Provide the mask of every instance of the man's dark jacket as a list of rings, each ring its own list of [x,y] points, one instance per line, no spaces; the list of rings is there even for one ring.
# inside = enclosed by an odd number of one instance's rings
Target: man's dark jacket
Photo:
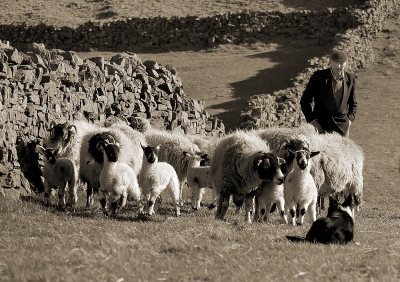
[[[343,84],[344,89],[343,98],[340,107],[337,108],[332,86],[332,76],[330,68],[322,70],[319,70],[313,73],[304,91],[300,101],[302,111],[305,117],[307,122],[317,121],[326,132],[336,131],[342,135],[346,134],[349,128],[349,121],[354,122],[357,106],[355,91],[356,81],[354,75],[346,72],[344,73]]]

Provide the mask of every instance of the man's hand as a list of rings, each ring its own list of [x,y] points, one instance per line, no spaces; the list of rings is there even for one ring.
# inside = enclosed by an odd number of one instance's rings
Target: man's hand
[[[311,123],[315,128],[316,129],[319,134],[320,132],[320,134],[324,132],[324,131],[321,126],[317,120],[313,120]]]

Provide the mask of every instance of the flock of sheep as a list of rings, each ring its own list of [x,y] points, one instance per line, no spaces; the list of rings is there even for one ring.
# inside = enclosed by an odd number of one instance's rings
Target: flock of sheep
[[[323,199],[332,194],[339,196],[351,195],[353,200],[352,212],[362,204],[363,182],[363,166],[364,156],[361,148],[350,139],[336,134],[318,134],[312,125],[304,124],[294,128],[272,128],[246,131],[238,130],[221,137],[211,137],[178,133],[153,128],[147,120],[137,118],[133,128],[122,121],[106,123],[102,126],[83,121],[52,125],[48,139],[35,147],[45,160],[43,171],[45,203],[49,203],[52,188],[58,188],[59,206],[75,205],[77,201],[77,186],[86,184],[87,197],[86,206],[93,205],[93,193],[98,192],[101,206],[105,215],[113,215],[131,199],[136,201],[139,207],[139,213],[154,215],[154,205],[156,200],[165,189],[169,190],[175,206],[175,214],[179,217],[182,204],[182,189],[187,185],[192,191],[192,209],[199,209],[204,191],[207,187],[212,189],[213,197],[216,202],[216,219],[224,219],[231,200],[235,203],[237,213],[244,204],[246,221],[266,221],[277,207],[284,223],[303,224],[306,213],[311,223],[316,220],[318,209],[323,208]],[[65,204],[65,193],[68,186],[68,200]]]

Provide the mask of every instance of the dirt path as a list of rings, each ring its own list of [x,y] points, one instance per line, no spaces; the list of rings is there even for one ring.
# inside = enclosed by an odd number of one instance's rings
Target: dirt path
[[[400,135],[400,102],[399,89],[400,73],[399,69],[400,59],[400,31],[399,33],[400,19],[399,15],[385,22],[386,28],[385,33],[382,33],[380,37],[374,40],[374,44],[376,59],[373,65],[358,73],[357,88],[357,93],[359,105],[357,118],[352,127],[351,136],[364,150],[366,158],[364,174],[365,178],[365,192],[367,196],[379,196],[381,189],[392,191],[393,197],[399,193],[400,180],[399,177],[400,143],[399,139]]]

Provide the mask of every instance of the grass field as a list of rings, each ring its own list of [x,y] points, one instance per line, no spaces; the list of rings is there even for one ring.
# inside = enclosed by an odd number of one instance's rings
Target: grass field
[[[399,156],[400,101],[398,81],[400,81],[400,16],[396,15],[386,21],[384,31],[374,42],[376,61],[366,69],[358,72],[357,89],[359,108],[356,120],[352,126],[350,137],[363,148],[365,155],[364,180],[364,204],[356,215],[356,226],[354,242],[345,246],[331,245],[298,244],[287,242],[285,235],[304,236],[311,224],[295,227],[279,223],[279,215],[274,214],[270,223],[244,224],[244,213],[235,216],[233,206],[229,209],[226,222],[214,220],[214,212],[204,208],[197,212],[192,211],[188,202],[189,191],[185,190],[185,204],[180,218],[173,217],[174,211],[166,194],[153,218],[137,218],[137,208],[131,203],[114,219],[106,218],[102,215],[97,197],[95,207],[84,209],[85,191],[79,191],[79,202],[75,211],[57,211],[54,206],[44,207],[40,195],[15,201],[0,196],[0,281],[347,281],[400,281],[400,271]],[[250,54],[240,48],[229,58],[229,48],[223,49],[225,64],[215,64],[217,54],[204,52],[195,64],[187,65],[194,55],[190,52],[155,54],[156,61],[166,64],[174,60],[173,64],[187,83],[194,86],[192,95],[196,96],[206,82],[222,93],[233,90],[238,96],[248,82],[256,83],[260,73],[265,74],[269,57],[264,49],[252,49]],[[304,6],[318,5],[329,1],[281,1],[268,1],[292,9]],[[231,75],[230,60],[239,61],[238,50],[243,52],[240,77]],[[85,1],[90,4],[107,3],[111,5],[114,1]],[[24,10],[33,11],[25,1],[14,1],[25,5]],[[246,3],[246,1],[225,1],[232,3]],[[210,200],[210,192],[205,199],[206,205]],[[212,73],[213,79],[203,80]],[[265,58],[265,60],[249,60],[252,58]],[[243,87],[236,87],[239,80]],[[81,0],[73,2],[85,5]],[[266,72],[270,75],[276,68]],[[194,1],[185,1],[187,6]],[[333,1],[342,4],[346,1]],[[49,13],[54,7],[49,7]]]

